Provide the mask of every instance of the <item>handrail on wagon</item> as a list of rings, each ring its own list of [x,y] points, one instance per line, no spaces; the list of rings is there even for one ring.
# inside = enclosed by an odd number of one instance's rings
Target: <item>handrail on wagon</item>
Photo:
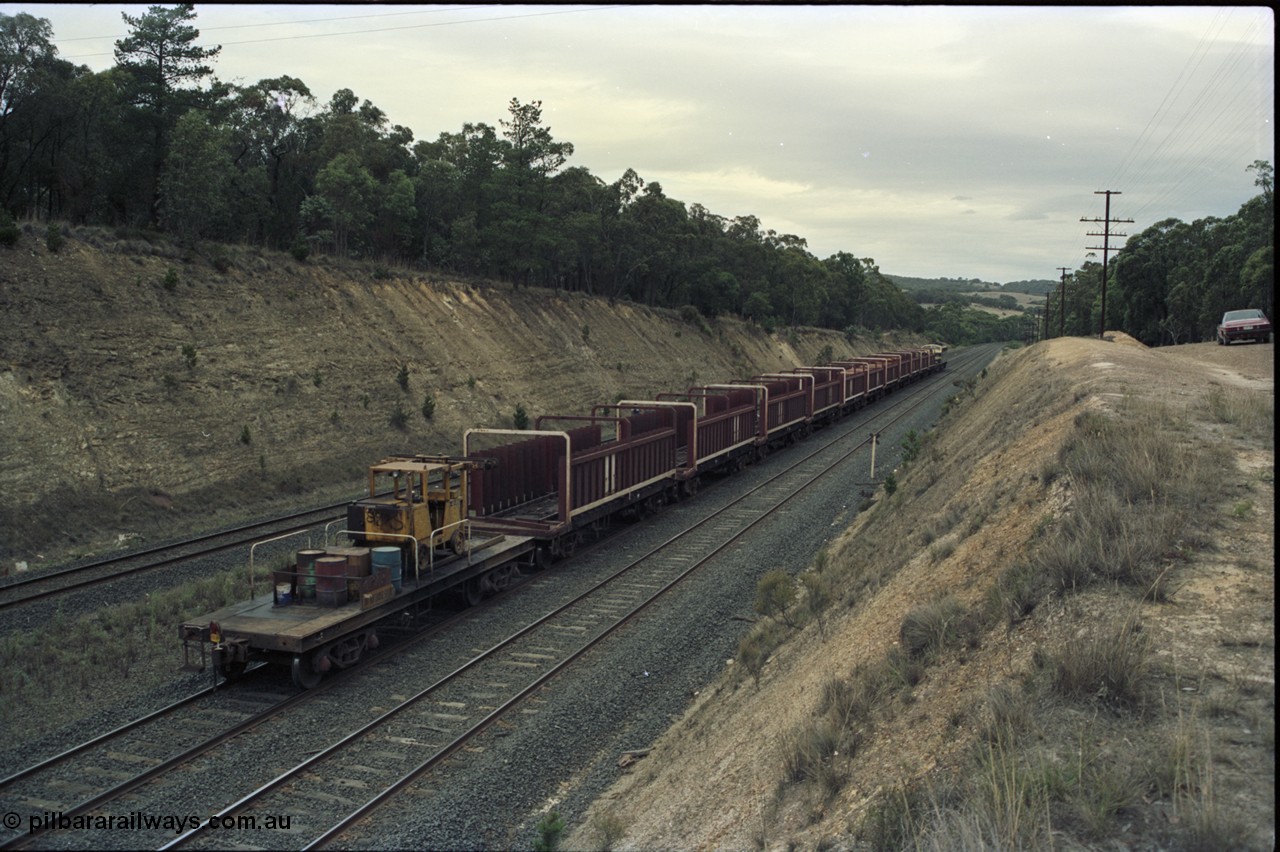
[[[286,533],[254,543],[250,546],[249,569],[249,590],[251,599],[254,595],[254,577],[255,573],[254,564],[255,551],[258,546],[271,543],[295,536],[307,535],[307,545],[309,548],[311,544],[310,529]]]
[[[337,535],[345,534],[350,538],[354,536],[366,536],[375,535],[384,538],[406,539],[413,542],[414,546],[410,550],[412,551],[414,560],[414,578],[416,583],[419,575],[419,560],[417,543],[419,542],[413,535],[380,532],[376,533],[369,533],[363,530],[349,530],[346,529],[337,531]]]
[[[465,548],[467,564],[469,567],[472,563],[471,556],[472,552],[471,543],[471,522],[469,518],[464,518],[432,531],[430,541],[435,542],[437,534],[465,525],[465,534],[466,544]],[[432,578],[434,571],[434,556],[435,548],[428,548],[428,576]],[[415,572],[415,582],[418,578]]]

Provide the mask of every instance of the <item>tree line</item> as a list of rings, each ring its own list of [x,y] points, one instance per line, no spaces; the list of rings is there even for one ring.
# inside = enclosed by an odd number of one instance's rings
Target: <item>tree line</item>
[[[99,73],[58,58],[49,21],[28,14],[0,15],[0,205],[10,216],[157,230],[189,244],[207,241],[251,243],[294,252],[300,259],[317,252],[437,269],[666,306],[692,305],[708,317],[732,312],[768,325],[923,329],[923,314],[870,260],[842,252],[820,261],[801,237],[764,229],[754,215],[726,219],[697,204],[684,204],[630,169],[610,184],[569,162],[574,145],[553,137],[539,103],[512,99],[498,127],[475,122],[426,142],[347,88],[320,104],[303,80],[284,75],[241,87],[221,82],[212,74],[219,47],[200,45],[191,4],[123,16],[129,34],[115,43],[115,66]]]
[[[115,44],[115,65],[99,73],[59,58],[48,20],[23,13],[0,16],[0,216],[157,231],[190,246],[205,242],[244,243],[290,251],[301,261],[315,252],[496,279],[670,307],[692,306],[707,317],[733,313],[765,326],[812,325],[846,330],[891,328],[922,332],[954,344],[1018,337],[1020,324],[951,303],[925,309],[880,271],[874,260],[843,251],[821,260],[808,250],[805,238],[764,228],[751,214],[729,219],[667,196],[658,180],[646,180],[630,168],[612,184],[571,163],[573,143],[556,139],[543,120],[541,102],[512,99],[497,127],[477,121],[425,141],[347,88],[320,103],[302,80],[283,75],[243,86],[224,83],[212,73],[220,47],[200,45],[193,5],[185,4],[122,16],[129,33]]]

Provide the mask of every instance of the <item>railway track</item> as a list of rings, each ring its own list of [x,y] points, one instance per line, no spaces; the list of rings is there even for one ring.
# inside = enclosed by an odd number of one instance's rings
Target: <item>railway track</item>
[[[307,530],[339,517],[338,513],[347,506],[345,502],[294,513],[168,544],[75,566],[45,571],[10,579],[0,585],[0,611],[80,591],[234,549],[269,536]]]
[[[313,701],[360,674],[360,669],[344,670],[325,680],[319,688],[298,693],[287,678],[254,680],[265,666],[255,664],[234,682],[208,687],[0,779],[0,797],[7,803],[8,813],[17,817],[19,830],[0,838],[0,849],[25,848],[57,827],[64,835],[66,822],[102,811],[105,805],[159,780],[236,738],[304,703]],[[410,633],[409,641],[389,642],[370,659],[368,666],[387,661],[448,626],[447,616]],[[49,823],[51,815],[64,822]]]
[[[507,639],[351,734],[255,790],[176,840],[172,846],[200,841],[222,846],[247,840],[225,831],[209,832],[214,820],[232,821],[248,808],[273,808],[267,797],[279,789],[299,822],[315,822],[313,843],[326,843],[348,829],[405,786],[453,754],[549,680],[794,496],[868,443],[869,436],[849,448],[847,430],[725,508],[623,568],[612,577]],[[27,818],[57,811],[62,817],[104,812],[104,805],[148,783],[163,783],[164,776],[258,725],[322,694],[324,689],[287,697],[279,691],[256,691],[243,681],[235,690],[205,690],[155,714],[0,781],[0,790],[7,801],[24,802]],[[384,785],[377,794],[334,825],[314,818],[298,803],[312,801],[331,818],[337,803],[351,800],[331,791],[345,788],[333,779],[348,779],[377,764],[389,741],[402,751],[429,753],[409,772]],[[895,406],[880,410],[856,429],[878,422],[881,429],[946,383],[946,373],[898,392]],[[80,781],[66,782],[67,770],[53,773],[52,768],[73,759],[81,763]],[[6,845],[27,846],[40,834],[7,837]],[[86,797],[69,808],[64,802],[75,794]],[[106,784],[89,781],[96,777],[115,781]],[[329,687],[347,677],[328,678]]]
[[[0,794],[6,802],[6,829],[19,829],[6,835],[0,843],[5,848],[23,848],[56,826],[49,818],[72,820],[90,813],[147,782],[209,750],[287,708],[302,696],[249,688],[215,690],[212,686],[13,774],[0,780]]]
[[[791,501],[819,479],[843,468],[841,464],[872,442],[870,435],[849,447],[847,432],[819,447],[721,509],[625,565],[601,581],[346,736],[254,790],[161,848],[215,848],[255,843],[256,821],[240,823],[247,813],[291,813],[290,837],[312,836],[305,848],[323,847],[365,819],[382,804],[461,751],[555,677]],[[928,381],[899,404],[873,417],[882,427],[907,415],[940,388]],[[389,775],[387,752],[391,746],[398,752],[391,762],[401,763],[406,752],[416,765],[383,784],[370,776]],[[355,807],[334,823],[334,808],[347,802]],[[380,790],[360,804],[353,795],[381,786]],[[246,832],[236,830],[241,823],[254,826]],[[359,785],[343,786],[354,778],[361,779]]]

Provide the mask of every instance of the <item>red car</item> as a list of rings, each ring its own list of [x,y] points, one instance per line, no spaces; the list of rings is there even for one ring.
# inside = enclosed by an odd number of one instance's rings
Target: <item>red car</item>
[[[1224,313],[1221,324],[1217,328],[1217,342],[1221,345],[1227,345],[1234,341],[1252,339],[1262,343],[1271,342],[1272,325],[1264,313],[1257,309],[1230,310]]]

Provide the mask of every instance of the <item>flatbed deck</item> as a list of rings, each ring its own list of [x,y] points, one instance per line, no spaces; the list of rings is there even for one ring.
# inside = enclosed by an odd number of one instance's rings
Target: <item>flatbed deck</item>
[[[424,565],[419,577],[405,576],[400,592],[384,602],[362,609],[360,601],[350,601],[335,607],[320,606],[313,602],[276,605],[273,591],[222,608],[201,619],[203,623],[215,622],[220,626],[222,641],[247,641],[251,648],[266,652],[303,653],[382,619],[408,606],[459,585],[492,569],[522,558],[534,549],[537,541],[531,537],[505,535],[492,538],[467,554],[450,556],[435,562],[429,571]]]

